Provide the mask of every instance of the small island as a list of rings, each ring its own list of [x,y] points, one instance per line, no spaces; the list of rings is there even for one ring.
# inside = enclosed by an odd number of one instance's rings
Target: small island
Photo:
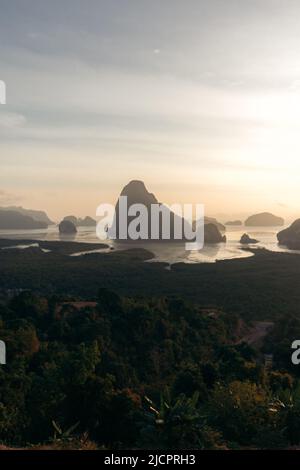
[[[245,222],[245,226],[251,226],[268,227],[283,226],[284,224],[284,219],[267,212],[263,212],[263,213],[256,214],[249,217],[247,219]]]
[[[77,229],[73,222],[72,222],[69,220],[63,220],[59,225],[59,233],[62,234],[75,234],[77,233]]]
[[[75,227],[96,227],[97,222],[92,217],[88,216],[87,216],[83,218],[77,218],[76,216],[70,215],[63,218],[64,221],[69,221],[75,225]]]
[[[232,221],[228,221],[224,224],[227,226],[240,226],[242,225],[242,221],[240,220],[236,220]]]
[[[259,243],[259,241],[255,239],[250,237],[247,233],[243,234],[240,240],[240,243],[243,244],[254,244]]]

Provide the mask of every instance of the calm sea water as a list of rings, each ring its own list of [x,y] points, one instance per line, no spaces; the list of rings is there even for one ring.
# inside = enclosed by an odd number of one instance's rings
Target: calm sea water
[[[227,242],[215,245],[207,245],[200,251],[189,252],[185,250],[184,244],[150,243],[139,243],[138,246],[146,249],[152,252],[156,256],[151,262],[160,261],[171,263],[179,262],[192,263],[213,262],[220,260],[249,257],[253,254],[243,250],[239,242],[243,233],[248,233],[253,238],[260,240],[258,244],[251,246],[257,248],[265,248],[271,251],[282,252],[288,252],[300,254],[300,251],[290,250],[284,247],[278,245],[276,235],[281,228],[275,227],[242,227],[228,227],[226,231]],[[76,236],[65,236],[61,237],[56,226],[52,226],[47,229],[41,230],[0,230],[0,238],[16,239],[16,245],[18,245],[17,240],[23,239],[46,240],[62,240],[92,243],[100,242],[96,235],[95,228],[84,227],[80,227]],[[110,241],[102,240],[106,243],[112,246],[116,249],[128,249],[128,245],[124,245]]]

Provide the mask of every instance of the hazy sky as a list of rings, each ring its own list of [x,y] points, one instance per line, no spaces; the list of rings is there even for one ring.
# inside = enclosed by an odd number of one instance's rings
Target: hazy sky
[[[7,84],[7,106],[0,105],[0,205],[20,204],[25,207],[46,209],[51,217],[57,218],[70,213],[77,215],[94,215],[97,204],[115,201],[121,188],[131,179],[143,179],[148,187],[162,202],[205,202],[207,214],[237,214],[268,210],[284,215],[300,215],[300,0],[58,0],[0,0],[0,78]]]

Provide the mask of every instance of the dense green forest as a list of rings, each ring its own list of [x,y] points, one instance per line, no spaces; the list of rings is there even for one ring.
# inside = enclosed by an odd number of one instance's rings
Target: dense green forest
[[[265,344],[268,352],[273,352],[275,359],[272,370],[265,369],[262,353],[243,343],[237,344],[239,323],[237,314],[203,307],[193,302],[185,302],[177,297],[146,298],[122,297],[104,288],[99,288],[95,303],[78,303],[79,298],[63,295],[38,295],[27,290],[12,298],[2,295],[0,307],[0,337],[7,345],[7,365],[0,367],[0,441],[7,446],[47,445],[57,448],[137,449],[202,449],[283,448],[300,443],[300,389],[297,377],[298,369],[287,358],[290,351],[290,341],[300,329],[300,321],[291,316],[287,327],[283,328],[279,320]]]
[[[100,245],[62,242],[44,242],[23,250],[13,248],[15,241],[0,240],[0,245],[10,249],[0,249],[0,340],[5,341],[7,349],[7,364],[0,366],[0,443],[6,446],[60,448],[135,449],[189,449],[286,448],[300,444],[300,368],[291,363],[291,343],[300,337],[300,322],[298,308],[300,301],[300,256],[257,249],[250,258],[195,265],[177,264],[168,269],[165,263],[149,263],[152,254],[141,249],[95,253],[71,257],[72,253],[97,249]],[[252,347],[241,339],[255,321],[271,321],[273,326],[261,343]],[[273,354],[273,364],[268,369],[265,365],[264,354]]]
[[[202,264],[188,264],[180,263],[173,265],[171,270],[166,270],[167,264],[155,262],[144,262],[154,257],[150,252],[140,249],[91,254],[73,257],[68,255],[73,252],[86,250],[86,244],[62,242],[43,242],[42,247],[52,249],[46,253],[39,248],[29,248],[25,250],[12,249],[0,250],[0,289],[29,289],[41,294],[70,294],[91,300],[96,298],[99,286],[112,290],[122,296],[160,297],[178,295],[186,300],[220,308],[237,314],[246,320],[272,320],[288,313],[297,315],[300,302],[300,256],[287,253],[275,253],[264,250],[255,250],[253,257]],[[0,240],[0,244],[8,245],[9,241]]]

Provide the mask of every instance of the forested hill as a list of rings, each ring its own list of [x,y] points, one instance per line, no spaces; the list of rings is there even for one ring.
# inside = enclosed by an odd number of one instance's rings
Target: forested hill
[[[76,243],[65,244],[53,243],[47,246],[52,252],[44,252],[38,248],[0,250],[0,285],[3,290],[12,289],[30,289],[40,293],[49,294],[55,293],[76,295],[89,300],[96,298],[99,285],[113,290],[124,296],[166,296],[179,295],[188,300],[193,300],[205,306],[213,306],[238,314],[244,319],[271,321],[286,313],[298,315],[300,301],[300,256],[296,254],[274,253],[258,249],[252,257],[205,264],[177,264],[168,269],[166,264],[145,262],[153,256],[145,250],[133,250],[105,253],[97,253],[74,257],[68,254],[79,249]]]
[[[0,305],[0,337],[7,345],[7,365],[0,368],[0,441],[7,446],[44,445],[48,448],[158,449],[283,448],[299,443],[300,395],[295,371],[276,370],[266,370],[260,355],[245,343],[237,344],[238,319],[235,315],[213,309],[207,309],[176,299],[159,298],[155,299],[120,298],[116,293],[100,288],[95,302],[87,303],[56,296],[47,297],[25,292],[11,299],[2,298]]]

